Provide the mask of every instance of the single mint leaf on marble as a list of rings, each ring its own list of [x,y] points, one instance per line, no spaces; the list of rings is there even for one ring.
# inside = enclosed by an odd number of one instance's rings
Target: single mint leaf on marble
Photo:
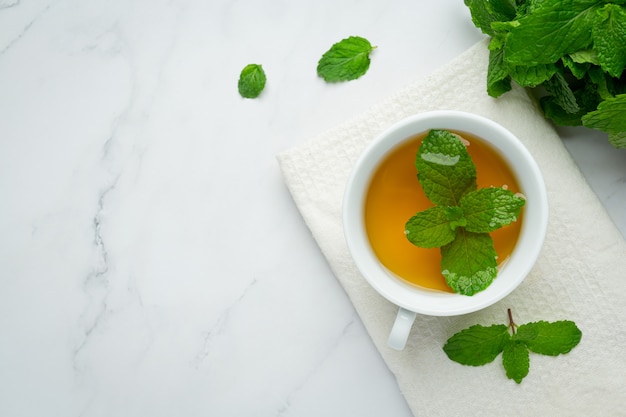
[[[457,135],[445,130],[431,130],[424,139],[417,153],[415,164],[418,174],[418,179],[427,197],[436,205],[456,206],[463,195],[476,189],[476,168],[462,141]]]
[[[441,270],[447,284],[454,292],[464,295],[470,296],[487,288],[497,275],[496,253],[491,236],[486,233],[474,233],[458,227],[454,240],[441,248]]]
[[[543,321],[528,323],[520,326],[517,330],[517,336],[532,352],[545,355],[555,356],[567,353],[579,343],[583,334],[573,321],[564,321],[549,322]]]
[[[530,366],[530,359],[528,350],[523,342],[512,339],[508,339],[504,345],[503,350],[503,365],[506,372],[506,376],[510,379],[512,379],[518,384],[522,382],[523,378],[528,375]]]
[[[448,339],[443,349],[449,359],[464,365],[479,366],[492,362],[499,354],[502,350],[504,345],[510,338],[508,331],[508,327],[503,324],[490,326],[474,325],[457,333]]]
[[[250,64],[245,66],[241,72],[238,82],[238,90],[241,96],[245,98],[255,98],[259,96],[265,87],[266,81],[266,75],[261,65],[257,64]]]
[[[509,224],[516,221],[525,202],[524,198],[517,195],[506,189],[497,187],[492,187],[488,188],[483,188],[469,193],[462,197],[460,205],[463,211],[466,222],[465,226],[466,230],[477,233],[489,233]]]
[[[370,54],[375,48],[367,39],[356,36],[351,36],[332,45],[330,49],[322,55],[317,66],[317,74],[328,82],[347,81],[357,79],[366,73],[370,65]]]
[[[439,206],[435,206],[418,213],[409,219],[405,225],[405,233],[408,240],[415,245],[426,248],[433,248],[442,246],[448,244],[455,238],[456,234],[450,225],[450,221],[447,215],[446,207]]]

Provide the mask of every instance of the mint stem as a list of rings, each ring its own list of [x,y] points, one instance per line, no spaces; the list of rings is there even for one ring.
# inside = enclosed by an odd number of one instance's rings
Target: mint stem
[[[516,325],[513,320],[512,313],[510,308],[508,308],[507,311],[509,319],[509,326],[511,329],[512,334],[513,334],[517,333],[515,329]]]

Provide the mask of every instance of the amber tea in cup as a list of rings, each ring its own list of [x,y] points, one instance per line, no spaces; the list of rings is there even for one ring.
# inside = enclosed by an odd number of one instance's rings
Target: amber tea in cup
[[[452,292],[441,273],[439,248],[424,248],[418,247],[409,242],[404,231],[406,221],[413,215],[432,206],[418,181],[415,160],[418,148],[428,132],[424,132],[409,139],[391,151],[380,164],[372,175],[365,201],[365,225],[370,244],[380,262],[399,278],[418,286],[434,290]],[[520,193],[518,182],[510,168],[496,150],[475,135],[466,132],[451,131],[461,137],[476,167],[478,188],[495,187],[505,188],[515,193]],[[516,222],[490,233],[498,258],[499,267],[503,265],[512,253],[519,235],[522,220],[521,215]]]

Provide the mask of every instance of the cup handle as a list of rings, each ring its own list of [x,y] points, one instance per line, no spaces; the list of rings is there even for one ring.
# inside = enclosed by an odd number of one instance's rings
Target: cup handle
[[[395,350],[403,350],[405,346],[412,326],[416,317],[416,313],[412,311],[399,307],[398,313],[397,315],[388,340],[388,345]]]

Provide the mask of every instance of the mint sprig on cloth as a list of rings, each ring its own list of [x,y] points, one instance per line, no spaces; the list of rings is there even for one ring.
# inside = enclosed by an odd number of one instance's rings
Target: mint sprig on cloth
[[[513,380],[519,384],[528,375],[530,367],[530,352],[544,355],[555,356],[569,352],[581,341],[582,333],[575,323],[567,320],[552,322],[541,321],[524,324],[518,327],[513,321],[511,312],[509,308],[509,325],[499,324],[488,326],[474,325],[455,334],[444,345],[443,350],[450,359],[463,365],[480,366],[492,362],[501,352],[503,356],[503,364],[507,377]]]

